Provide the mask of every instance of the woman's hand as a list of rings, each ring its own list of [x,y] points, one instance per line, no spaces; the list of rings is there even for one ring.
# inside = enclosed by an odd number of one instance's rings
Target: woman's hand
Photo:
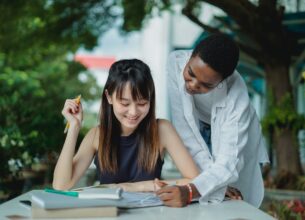
[[[103,184],[103,186],[109,187],[111,188],[116,187],[114,188],[118,187],[122,188],[124,191],[131,192],[151,192],[156,191],[156,185],[155,181],[148,180],[148,181],[133,182],[129,182],[113,184]],[[160,185],[161,183],[163,181],[160,181]]]
[[[162,181],[157,178],[155,178],[154,183],[154,191],[156,191],[168,185],[165,181]]]
[[[130,192],[139,192],[143,191],[141,189],[141,185],[137,183],[119,183],[115,185],[118,185],[116,186],[121,188],[125,191]]]
[[[70,124],[71,126],[76,125],[80,126],[83,119],[83,113],[82,104],[80,103],[78,104],[76,103],[76,99],[67,99],[65,102],[64,109],[63,107],[62,114],[65,118]]]

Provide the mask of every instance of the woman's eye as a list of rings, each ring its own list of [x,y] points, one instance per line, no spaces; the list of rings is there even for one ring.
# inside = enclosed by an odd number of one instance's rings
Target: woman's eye
[[[138,103],[139,106],[143,106],[147,105],[147,102],[143,103]]]
[[[124,106],[128,106],[130,104],[126,103],[119,103]]]

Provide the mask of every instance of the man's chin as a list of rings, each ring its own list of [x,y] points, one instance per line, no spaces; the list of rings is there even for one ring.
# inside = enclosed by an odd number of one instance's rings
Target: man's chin
[[[185,85],[185,89],[188,94],[192,94],[192,90],[189,90]]]
[[[191,95],[200,94],[198,92],[190,90],[186,88],[186,92]]]

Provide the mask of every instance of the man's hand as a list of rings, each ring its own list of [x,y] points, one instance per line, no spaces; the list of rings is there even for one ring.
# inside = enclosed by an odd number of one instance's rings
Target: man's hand
[[[187,186],[166,186],[156,191],[156,195],[163,201],[164,205],[172,207],[183,207],[187,205],[189,197],[189,192]]]
[[[225,196],[226,197],[227,197],[234,200],[243,200],[243,197],[240,191],[237,189],[233,187],[228,186],[227,189]]]

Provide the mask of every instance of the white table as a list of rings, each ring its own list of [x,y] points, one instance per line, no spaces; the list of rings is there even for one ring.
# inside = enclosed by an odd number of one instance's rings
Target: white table
[[[194,220],[261,220],[273,220],[274,218],[267,214],[243,201],[231,200],[218,204],[200,205],[196,203],[183,208],[174,208],[162,206],[146,208],[130,209],[119,211],[119,216],[115,218],[87,218],[91,220],[96,219],[111,220],[109,219],[136,220],[144,219],[147,220]],[[23,200],[30,199],[30,192],[28,192],[11,200],[0,205],[0,220],[9,219],[5,216],[16,215],[25,216],[21,219],[31,219],[30,214],[30,209],[23,206],[19,203],[19,200]],[[67,218],[64,220],[68,220]]]

